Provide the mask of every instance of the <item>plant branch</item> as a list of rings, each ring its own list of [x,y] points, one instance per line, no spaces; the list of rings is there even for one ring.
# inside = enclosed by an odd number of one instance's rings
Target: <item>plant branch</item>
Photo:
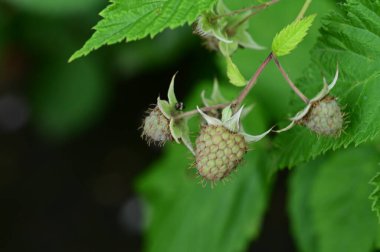
[[[258,5],[251,6],[244,8],[232,11],[228,13],[219,15],[216,17],[214,18],[216,19],[231,16],[235,15],[252,10],[261,10],[265,9],[271,5],[272,5],[280,1],[281,0],[271,0],[271,1]]]
[[[246,86],[241,92],[237,98],[233,101],[231,103],[219,104],[212,106],[204,107],[200,108],[203,112],[207,112],[218,109],[222,109],[230,105],[231,105],[232,109],[237,108],[239,108],[241,104],[246,97],[257,82],[257,80],[260,75],[265,68],[274,56],[271,52],[262,64],[261,64]],[[173,118],[177,120],[196,115],[199,112],[196,110],[190,110],[192,111],[185,112],[178,115]]]
[[[273,54],[273,59],[276,65],[289,85],[298,96],[302,99],[304,103],[308,104],[309,103],[309,99],[300,91],[290,79],[286,72],[281,65],[277,58]]]
[[[299,20],[303,18],[312,1],[313,0],[306,0],[296,19],[297,20]]]
[[[211,106],[208,106],[200,108],[203,112],[208,112],[213,110],[222,109],[223,109],[228,106],[232,104],[230,103],[226,103],[224,104],[219,104]],[[197,109],[182,113],[174,117],[175,120],[179,120],[187,117],[191,117],[198,114],[199,113]]]
[[[250,91],[256,83],[258,78],[267,65],[272,59],[274,56],[272,52],[271,52],[265,60],[259,67],[246,86],[242,91],[236,100],[232,103],[233,107],[238,108],[246,97]]]

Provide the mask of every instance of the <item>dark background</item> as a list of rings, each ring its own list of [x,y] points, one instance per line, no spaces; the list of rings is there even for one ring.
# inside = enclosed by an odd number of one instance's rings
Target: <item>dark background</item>
[[[104,7],[102,2],[94,0],[81,9],[74,8],[58,9],[35,7],[15,1],[0,2],[0,209],[0,251],[140,251],[142,247],[141,215],[138,195],[133,191],[134,181],[160,153],[159,149],[149,148],[140,138],[139,128],[144,111],[155,101],[158,93],[165,93],[168,81],[181,65],[181,73],[177,78],[177,95],[183,99],[193,83],[212,78],[209,73],[218,72],[214,54],[201,47],[199,39],[192,35],[189,27],[163,33],[154,40],[146,39],[142,41],[104,48],[89,56],[68,65],[67,59],[92,33],[89,28],[99,19],[95,14]],[[250,251],[295,251],[290,235],[285,207],[286,183],[287,171],[282,171],[279,175],[259,239],[251,244]]]

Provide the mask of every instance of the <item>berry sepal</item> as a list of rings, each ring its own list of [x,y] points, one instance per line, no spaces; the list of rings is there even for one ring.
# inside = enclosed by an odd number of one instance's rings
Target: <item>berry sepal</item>
[[[174,91],[175,74],[172,78],[169,86],[168,95],[167,93],[168,100],[162,100],[159,96],[157,99],[157,104],[155,108],[150,110],[148,116],[145,118],[142,126],[143,130],[142,137],[145,138],[148,143],[155,143],[161,146],[165,144],[165,142],[175,140],[178,144],[183,143],[194,155],[194,151],[190,140],[188,127],[187,124],[187,119],[176,120],[175,117],[183,112],[177,109],[177,105],[179,104]]]
[[[195,33],[196,33],[205,39],[205,45],[211,50],[221,51],[224,56],[230,56],[237,50],[239,46],[252,49],[259,50],[265,49],[265,48],[256,43],[248,31],[249,25],[248,19],[251,14],[251,11],[242,12],[242,14],[230,15],[231,11],[227,7],[222,0],[219,0],[214,9],[201,15],[198,19],[195,28]]]
[[[221,126],[225,127],[225,128],[234,133],[238,133],[242,135],[247,143],[256,142],[260,141],[261,139],[271,132],[272,128],[263,133],[259,135],[251,135],[245,132],[244,131],[242,127],[240,122],[241,118],[244,113],[244,109],[243,105],[234,115],[232,112],[232,110],[230,106],[229,106],[222,110],[222,118],[220,119],[210,116],[206,114],[201,110],[197,108],[198,111],[201,115],[206,121],[208,125]]]
[[[244,132],[240,124],[240,119],[242,114],[243,108],[234,114],[230,106],[227,106],[222,112],[221,119],[215,118],[208,115],[198,108],[198,111],[208,124],[202,126],[201,131],[196,141],[195,160],[195,164],[199,175],[212,184],[229,176],[229,174],[236,169],[243,159],[245,154],[248,150],[248,143],[257,141],[261,139],[270,132],[270,130],[259,136],[250,136]]]
[[[335,97],[328,95],[332,89],[336,84],[339,76],[339,69],[337,68],[335,76],[331,84],[328,84],[325,78],[323,78],[324,85],[322,90],[313,98],[309,102],[305,108],[297,113],[294,117],[290,118],[291,122],[289,125],[282,129],[276,131],[274,132],[280,133],[288,130],[292,128],[295,124],[303,125],[320,135],[335,136],[339,136],[342,130],[344,121],[343,114],[337,102]]]

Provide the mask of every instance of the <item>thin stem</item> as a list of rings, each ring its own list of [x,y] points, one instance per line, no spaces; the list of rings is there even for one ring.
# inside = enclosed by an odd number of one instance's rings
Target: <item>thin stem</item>
[[[290,79],[286,72],[281,65],[277,58],[273,54],[273,58],[276,65],[289,85],[298,96],[302,99],[304,103],[308,104],[309,103],[309,99],[300,91]]]
[[[261,64],[246,86],[241,92],[237,98],[233,101],[231,103],[219,104],[212,106],[199,108],[204,112],[207,112],[218,109],[222,109],[230,105],[233,109],[238,108],[249,93],[250,91],[255,85],[259,76],[271,60],[273,58],[273,54],[271,52],[262,64]],[[198,110],[190,110],[192,111],[185,112],[180,114],[173,118],[176,120],[179,120],[188,117],[194,116],[194,115],[198,114]]]
[[[312,1],[313,0],[306,0],[296,19],[297,20],[299,20],[303,18]]]
[[[250,91],[254,86],[256,83],[258,78],[267,65],[272,59],[274,55],[273,55],[272,51],[265,60],[259,67],[248,83],[247,85],[242,91],[236,100],[232,103],[235,108],[239,108],[242,102],[246,97]]]
[[[224,104],[218,104],[213,106],[203,107],[199,109],[203,111],[204,112],[208,112],[213,110],[222,109],[232,104],[230,103],[226,103]],[[190,117],[191,117],[198,114],[199,113],[198,110],[190,110],[192,111],[185,112],[178,115],[174,117],[175,120],[179,120],[183,118]]]
[[[280,1],[281,0],[271,0],[271,1],[258,5],[251,6],[244,8],[232,11],[228,13],[219,15],[216,17],[214,18],[216,19],[231,16],[235,15],[252,10],[256,9],[257,10],[261,10],[266,8]]]
[[[250,19],[250,18],[260,12],[258,11],[260,10],[257,10],[252,12],[239,22],[232,26],[233,27],[228,27],[228,30],[232,31],[236,30],[234,29],[236,28],[243,24]]]

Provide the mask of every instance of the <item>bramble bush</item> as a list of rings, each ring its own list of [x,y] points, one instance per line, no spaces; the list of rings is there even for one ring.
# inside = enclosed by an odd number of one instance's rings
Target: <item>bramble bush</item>
[[[167,97],[158,97],[155,106],[148,110],[142,126],[142,137],[150,144],[165,145],[163,155],[137,183],[137,189],[146,201],[146,251],[243,251],[251,239],[257,238],[273,185],[276,181],[276,170],[293,169],[289,182],[288,209],[294,236],[300,251],[372,251],[380,248],[380,168],[380,152],[378,135],[380,126],[380,0],[350,0],[339,4],[326,0],[312,3],[308,0],[304,3],[274,0],[266,2],[207,0],[132,0],[128,1],[114,0],[100,13],[102,20],[94,27],[95,33],[68,61],[73,61],[103,46],[125,41],[130,42],[150,36],[152,38],[167,28],[173,29],[185,25],[191,25],[195,36],[199,36],[205,47],[213,51],[224,74],[212,82],[197,83],[192,93],[185,98],[186,111],[175,93],[175,75],[171,80]]]

